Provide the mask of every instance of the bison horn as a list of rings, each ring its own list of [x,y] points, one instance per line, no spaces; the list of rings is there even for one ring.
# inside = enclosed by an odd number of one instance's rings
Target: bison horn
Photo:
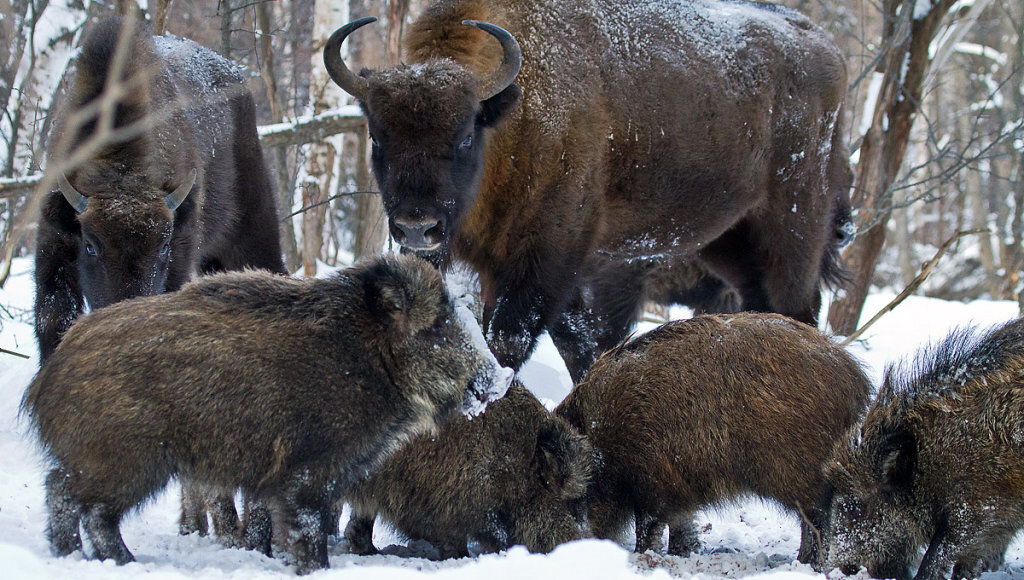
[[[332,80],[342,89],[361,101],[365,101],[368,88],[366,79],[352,72],[347,66],[341,56],[341,46],[346,37],[358,28],[376,21],[376,17],[365,17],[346,24],[335,31],[330,37],[324,47],[324,61],[325,67]]]
[[[509,32],[498,26],[485,22],[470,20],[463,20],[462,24],[475,27],[494,36],[502,46],[503,52],[503,58],[499,67],[483,80],[480,92],[480,100],[487,100],[503,91],[512,84],[520,69],[522,61],[521,49],[517,41]]]
[[[64,173],[60,172],[58,176],[58,183],[59,189],[65,198],[77,213],[82,213],[86,210],[88,202],[88,198],[83,195],[74,188],[67,179]]]
[[[175,211],[190,193],[197,177],[197,172],[195,168],[192,168],[189,178],[174,191],[165,197],[165,203],[169,210]]]

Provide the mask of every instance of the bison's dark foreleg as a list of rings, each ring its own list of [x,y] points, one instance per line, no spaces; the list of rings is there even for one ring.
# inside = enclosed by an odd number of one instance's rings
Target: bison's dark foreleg
[[[344,532],[344,537],[347,542],[352,553],[360,555],[372,555],[378,553],[372,541],[372,534],[375,516],[372,514],[361,514],[354,509]]]
[[[96,504],[83,510],[83,526],[94,549],[96,558],[100,560],[113,559],[119,566],[134,561],[134,557],[125,545],[119,531],[119,525],[123,512],[103,504]]]
[[[578,384],[592,365],[599,353],[599,346],[602,336],[608,332],[599,332],[593,309],[585,303],[580,290],[576,289],[571,300],[555,324],[548,330],[551,339],[566,365],[574,384]]]
[[[75,551],[83,549],[79,529],[81,510],[81,506],[70,491],[69,476],[62,468],[56,468],[50,472],[46,480],[46,502],[48,513],[48,524],[47,533],[54,556],[65,556]]]

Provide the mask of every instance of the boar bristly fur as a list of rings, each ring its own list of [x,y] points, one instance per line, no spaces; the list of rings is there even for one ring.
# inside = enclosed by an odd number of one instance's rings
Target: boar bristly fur
[[[1008,543],[1024,523],[1024,447],[1020,444],[1024,426],[1024,320],[1018,319],[986,332],[958,328],[938,344],[922,350],[912,363],[888,366],[879,395],[864,417],[836,447],[834,458],[826,464],[825,474],[833,490],[830,527],[826,535],[826,567],[852,574],[864,566],[873,577],[927,580],[970,578],[1001,564]],[[922,546],[927,548],[914,574]]]
[[[390,257],[369,262],[322,280],[297,280],[257,271],[217,274],[186,285],[180,292],[120,302],[86,315],[75,324],[28,388],[22,404],[54,466],[47,482],[50,542],[59,556],[81,548],[78,514],[98,557],[124,563],[134,559],[120,538],[119,523],[124,513],[159,492],[172,476],[187,477],[213,489],[242,491],[267,502],[301,572],[328,566],[326,544],[329,506],[345,490],[375,470],[387,456],[416,435],[431,430],[489,386],[497,366],[460,323],[438,272],[422,260]]]
[[[869,382],[856,361],[814,328],[776,314],[704,315],[664,325],[602,355],[581,384],[555,410],[589,439],[598,457],[588,498],[591,531],[599,538],[618,538],[632,517],[636,523],[636,551],[659,550],[665,523],[670,526],[668,553],[682,556],[700,548],[692,516],[695,510],[749,495],[772,499],[802,518],[800,561],[818,563],[817,529],[823,527],[827,505],[821,468],[836,441],[859,419],[868,399]]]
[[[363,554],[377,553],[370,538],[375,514],[406,537],[430,542],[443,558],[468,556],[467,540],[477,541],[485,551],[499,551],[514,545],[524,545],[532,552],[549,552],[559,544],[582,537],[582,499],[589,483],[593,459],[590,444],[564,421],[547,410],[527,389],[515,384],[502,399],[492,403],[482,415],[471,419],[457,416],[445,423],[434,436],[422,435],[390,457],[377,474],[348,498],[354,510],[345,534],[353,551]]]

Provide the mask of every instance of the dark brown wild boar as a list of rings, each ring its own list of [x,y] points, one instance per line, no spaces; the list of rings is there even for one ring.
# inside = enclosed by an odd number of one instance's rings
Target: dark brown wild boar
[[[665,524],[670,525],[669,554],[684,555],[700,547],[692,517],[695,510],[751,494],[774,500],[792,512],[803,514],[799,560],[818,563],[817,529],[821,529],[827,510],[821,466],[837,440],[858,420],[868,401],[869,383],[857,362],[815,328],[778,315],[743,313],[730,315],[705,315],[664,325],[602,355],[582,382],[555,411],[587,436],[599,457],[589,492],[588,522],[597,538],[616,538],[635,517],[638,552],[659,548]]]
[[[873,577],[927,580],[972,578],[1002,563],[1007,544],[1024,524],[1024,320],[1018,319],[984,333],[963,329],[952,332],[943,342],[923,350],[912,364],[888,367],[879,394],[862,421],[836,446],[835,457],[826,464],[825,474],[833,489],[829,531],[825,534],[826,570],[837,568],[850,575],[865,567]],[[914,575],[913,569],[926,545],[927,549]]]
[[[561,543],[581,538],[583,514],[582,498],[589,482],[593,459],[590,444],[562,419],[552,414],[526,389],[515,383],[503,398],[490,404],[484,413],[470,419],[457,416],[442,425],[436,434],[419,436],[389,458],[375,476],[347,497],[354,510],[344,535],[355,553],[376,554],[371,535],[375,514],[406,537],[430,542],[443,558],[468,556],[467,540],[478,541],[485,551],[499,551],[514,545],[524,545],[532,552],[549,552]]]
[[[163,488],[172,476],[186,476],[217,491],[237,489],[267,502],[300,572],[328,566],[325,525],[331,503],[416,435],[431,431],[460,408],[499,393],[503,371],[460,323],[437,270],[420,259],[389,257],[366,263],[323,280],[296,280],[257,271],[219,274],[189,284],[179,292],[121,302],[86,315],[75,324],[28,388],[22,404],[54,466],[47,479],[48,535],[55,554],[65,555],[81,548],[80,519],[98,557],[124,563],[134,560],[119,534],[121,516]]]

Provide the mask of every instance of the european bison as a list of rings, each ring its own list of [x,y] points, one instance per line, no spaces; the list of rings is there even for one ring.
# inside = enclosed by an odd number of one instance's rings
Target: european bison
[[[837,250],[848,232],[851,174],[839,124],[846,83],[844,59],[828,36],[797,11],[765,3],[730,0],[596,0],[584,4],[554,0],[442,0],[427,7],[405,36],[406,64],[354,74],[341,59],[340,45],[350,33],[374,19],[355,20],[335,32],[324,48],[325,65],[334,82],[358,99],[370,127],[373,167],[388,215],[391,233],[404,249],[443,267],[456,258],[471,263],[481,278],[489,343],[501,363],[517,369],[532,352],[539,334],[548,329],[577,382],[600,352],[617,344],[635,320],[642,293],[631,285],[609,296],[600,288],[621,287],[604,279],[635,280],[668,261],[699,259],[717,277],[739,292],[744,310],[779,312],[813,324],[819,311],[821,282],[838,279]]]
[[[176,290],[199,273],[257,267],[285,274],[279,242],[278,221],[273,192],[256,131],[254,102],[238,66],[191,41],[173,37],[155,37],[141,25],[114,17],[101,22],[87,35],[70,78],[70,93],[57,110],[58,124],[49,141],[48,164],[57,174],[59,189],[48,193],[42,203],[37,236],[35,326],[42,364],[51,356],[62,335],[87,306],[94,310],[131,297]],[[208,507],[218,533],[229,540],[239,526],[232,496],[211,497],[187,483],[183,488],[181,531],[206,533]],[[104,98],[112,98],[108,118],[101,104]],[[269,540],[250,537],[253,548]],[[255,528],[267,527],[258,517],[252,520]]]
[[[952,332],[943,342],[921,352],[914,364],[887,368],[879,394],[862,421],[837,445],[834,458],[827,463],[826,476],[833,489],[830,529],[826,535],[826,569],[840,568],[846,574],[855,574],[863,565],[872,577],[926,580],[972,578],[1002,562],[1007,545],[1024,523],[1024,448],[1020,445],[1024,418],[1024,320],[1018,319],[984,333],[963,329]],[[914,575],[913,569],[926,545],[927,549]]]
[[[375,514],[408,538],[429,541],[443,558],[468,556],[467,539],[477,541],[486,551],[498,551],[519,544],[535,552],[549,552],[562,543],[582,537],[583,501],[594,460],[590,444],[563,420],[551,414],[527,389],[515,383],[503,398],[490,404],[484,413],[471,419],[456,417],[441,426],[435,435],[418,437],[386,461],[378,473],[348,496],[353,512],[344,534],[354,552],[362,554],[377,553],[371,539]]]
[[[589,439],[599,457],[588,494],[590,527],[597,537],[614,538],[635,518],[637,552],[660,548],[665,523],[669,523],[669,554],[686,555],[700,547],[692,512],[749,494],[775,500],[792,513],[803,515],[799,561],[819,564],[818,530],[824,525],[828,509],[822,466],[836,443],[860,417],[868,402],[870,383],[857,362],[815,328],[775,314],[740,313],[732,315],[706,315],[669,323],[601,355],[584,381],[571,392],[555,411]]]
[[[55,554],[63,556],[81,548],[80,519],[97,557],[123,564],[134,559],[120,537],[119,522],[124,514],[161,490],[172,476],[184,476],[221,491],[241,490],[268,503],[301,573],[328,565],[326,542],[331,504],[414,437],[432,431],[456,411],[503,394],[501,372],[487,348],[472,339],[457,317],[437,269],[415,257],[372,260],[328,279],[297,280],[258,271],[211,275],[184,286],[179,292],[121,302],[81,317],[27,389],[21,408],[28,414],[54,467],[47,479],[48,535]]]
[[[262,268],[284,274],[274,196],[256,132],[254,103],[241,71],[233,63],[191,41],[173,37],[155,37],[140,25],[113,18],[102,21],[87,35],[70,78],[71,91],[57,111],[58,124],[49,140],[48,163],[58,174],[59,189],[48,193],[42,203],[37,236],[35,326],[42,361],[49,359],[61,336],[88,305],[93,310],[132,297],[176,290],[200,272]],[[120,90],[121,94],[112,101],[108,118],[98,103]],[[94,149],[98,136],[109,135]],[[73,156],[85,156],[75,164]]]

